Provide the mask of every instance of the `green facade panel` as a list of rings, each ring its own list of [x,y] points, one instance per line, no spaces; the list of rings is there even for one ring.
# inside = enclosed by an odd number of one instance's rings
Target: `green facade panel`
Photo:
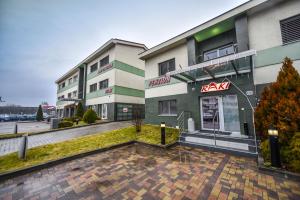
[[[93,78],[98,76],[99,75],[107,72],[113,69],[118,69],[135,75],[143,77],[145,76],[145,74],[144,70],[142,70],[133,66],[127,64],[123,62],[116,60],[115,60],[110,63],[112,66],[113,67],[109,68],[101,73],[98,73],[98,70],[91,73],[87,74],[87,80],[89,80]]]
[[[142,90],[135,89],[131,88],[124,87],[115,85],[115,86],[110,87],[102,90],[98,90],[94,92],[88,93],[86,95],[86,99],[90,99],[100,97],[109,95],[114,94],[129,96],[138,97],[144,98],[145,94],[146,93]]]
[[[257,52],[257,56],[254,57],[254,61],[255,67],[261,67],[276,64],[282,63],[283,59],[286,57],[288,57],[292,59],[293,60],[299,60],[300,58],[300,42],[296,42],[294,43],[288,44],[267,49],[263,50]]]
[[[78,82],[79,83],[77,80],[76,82],[74,82],[71,84],[66,85],[65,87],[58,90],[57,89],[57,93],[60,93],[69,89],[73,87],[78,86]]]

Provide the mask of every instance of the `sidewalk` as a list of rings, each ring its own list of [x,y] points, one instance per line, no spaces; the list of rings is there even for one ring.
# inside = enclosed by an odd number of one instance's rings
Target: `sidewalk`
[[[75,129],[64,130],[52,132],[47,133],[43,134],[29,136],[29,143],[28,147],[31,148],[38,146],[64,141],[82,136],[87,135],[114,130],[130,126],[132,124],[129,122],[110,122],[112,123],[108,123],[91,126],[77,128]],[[0,156],[3,155],[18,151],[19,149],[19,144],[21,140],[21,138],[14,138],[10,139],[6,139],[0,140]]]

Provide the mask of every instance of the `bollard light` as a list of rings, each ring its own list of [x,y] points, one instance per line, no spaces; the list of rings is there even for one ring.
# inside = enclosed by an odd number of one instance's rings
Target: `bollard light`
[[[161,122],[161,144],[164,145],[165,145],[165,122]]]
[[[18,125],[16,121],[14,128],[14,134],[17,134],[18,132]]]
[[[278,139],[278,130],[276,129],[271,125],[269,129],[268,128],[269,141],[271,157],[271,166],[276,167],[281,167],[280,154],[279,144]]]

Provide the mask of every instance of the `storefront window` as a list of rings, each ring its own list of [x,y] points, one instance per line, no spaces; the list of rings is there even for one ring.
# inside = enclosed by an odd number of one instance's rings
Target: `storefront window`
[[[159,101],[159,114],[162,115],[177,115],[177,111],[176,100],[168,100],[166,101]]]
[[[223,106],[224,122],[224,127],[225,131],[236,132],[240,132],[239,112],[238,107],[238,103],[237,96],[235,95],[227,95],[222,97]]]

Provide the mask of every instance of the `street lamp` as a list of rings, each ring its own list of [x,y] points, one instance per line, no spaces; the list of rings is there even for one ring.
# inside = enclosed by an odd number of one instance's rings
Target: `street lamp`
[[[269,129],[268,128],[269,142],[270,146],[271,160],[271,166],[276,167],[281,167],[280,156],[280,152],[278,140],[278,130],[276,129],[271,125]]]

